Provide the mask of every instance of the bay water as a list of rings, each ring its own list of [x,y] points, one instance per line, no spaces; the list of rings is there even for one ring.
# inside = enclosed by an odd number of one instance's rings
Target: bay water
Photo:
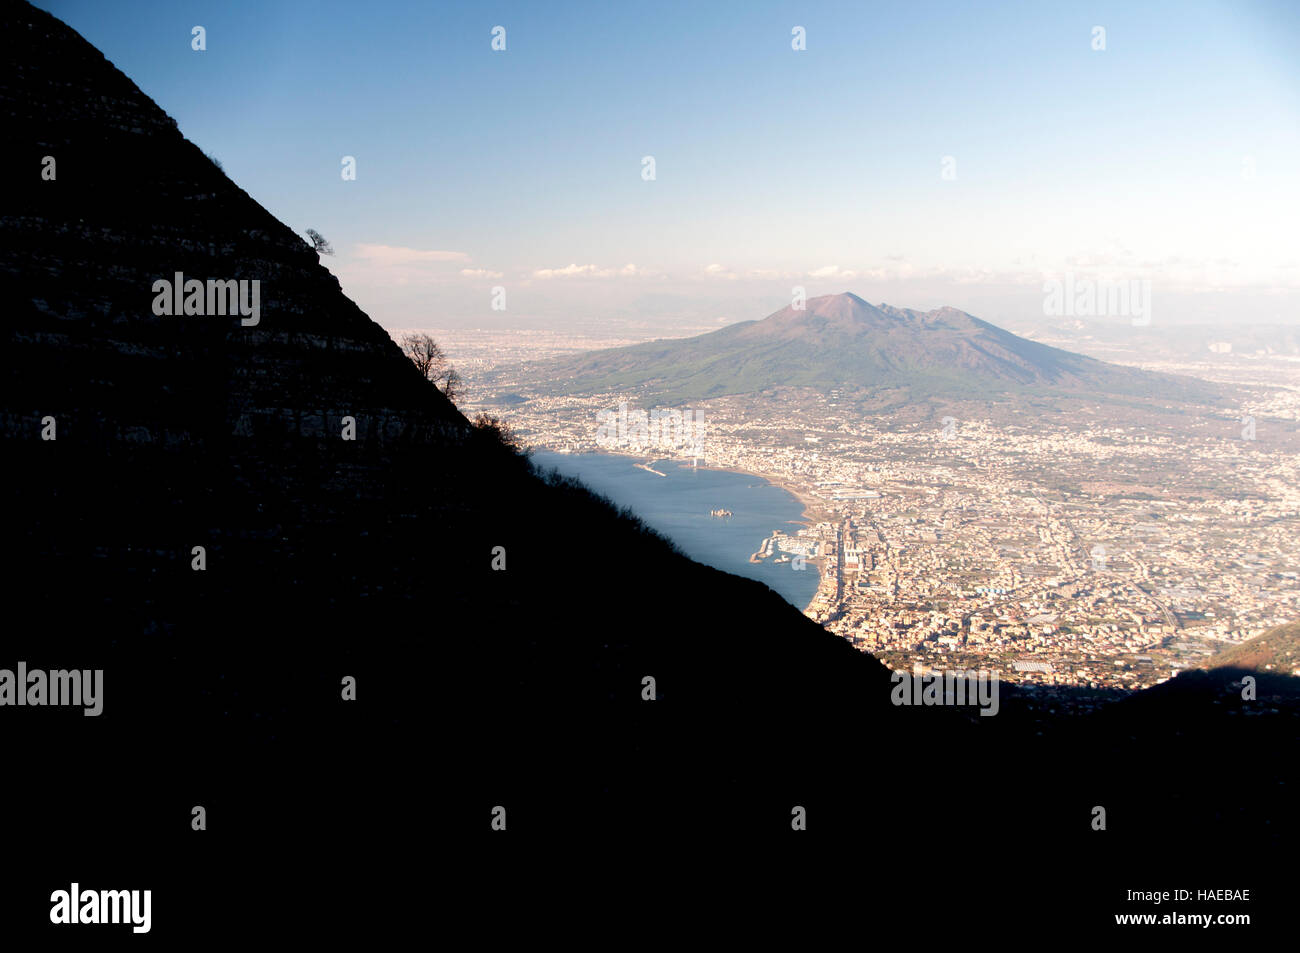
[[[536,451],[532,458],[539,467],[576,478],[618,506],[630,508],[645,523],[674,542],[689,558],[721,570],[763,582],[802,611],[814,597],[820,579],[815,565],[808,563],[803,571],[793,569],[794,562],[776,563],[770,558],[754,564],[748,561],[774,529],[793,534],[804,523],[802,504],[792,494],[753,475],[723,470],[693,468],[690,464],[660,459],[647,465],[665,475],[661,476],[636,466],[645,459],[602,453],[565,454],[549,451]],[[729,510],[733,515],[726,518],[710,517],[710,510]]]

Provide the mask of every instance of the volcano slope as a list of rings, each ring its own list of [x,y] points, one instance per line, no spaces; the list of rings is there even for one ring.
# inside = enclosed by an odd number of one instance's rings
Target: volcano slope
[[[470,425],[346,296],[309,247],[224,175],[149,98],[66,25],[26,4],[3,4],[5,193],[0,215],[4,341],[0,359],[0,419],[10,480],[4,668],[103,670],[103,714],[38,706],[0,707],[7,770],[0,800],[8,847],[24,861],[0,904],[6,929],[49,928],[49,892],[76,879],[95,888],[153,887],[155,932],[177,937],[264,922],[299,933],[420,926],[429,907],[392,903],[437,871],[625,850],[587,874],[684,864],[701,852],[762,850],[803,870],[892,850],[889,868],[858,871],[895,910],[929,905],[903,871],[943,869],[952,836],[1005,876],[995,895],[975,885],[955,894],[995,903],[1005,886],[1022,904],[1074,902],[1058,885],[1137,851],[1152,863],[1219,863],[1244,843],[1276,845],[1293,831],[1295,704],[1280,695],[1247,720],[1230,686],[1203,679],[1117,702],[1090,716],[1057,711],[1005,686],[996,718],[961,709],[893,706],[888,672],[759,585],[700,566],[583,488],[541,475],[487,429]],[[154,283],[178,273],[200,279],[260,281],[260,322],[246,327],[238,315],[154,315]],[[1108,830],[1092,830],[1093,806],[1107,807]],[[310,922],[297,912],[345,897]],[[792,831],[794,808],[807,811],[808,831]],[[1093,891],[1115,890],[1114,876],[1086,881]],[[496,807],[506,809],[507,831],[491,829]],[[1057,869],[1050,891],[1037,870]]]
[[[1205,404],[1221,398],[1216,385],[1190,377],[1153,372],[1106,362],[1026,339],[950,306],[926,312],[872,304],[848,292],[811,298],[800,307],[788,306],[760,320],[741,322],[695,337],[659,340],[538,362],[515,371],[528,389],[553,394],[632,392],[666,402],[763,393],[774,388],[836,389],[852,395],[892,394],[913,401],[938,399],[1019,401],[1080,396],[1132,404],[1172,401]]]

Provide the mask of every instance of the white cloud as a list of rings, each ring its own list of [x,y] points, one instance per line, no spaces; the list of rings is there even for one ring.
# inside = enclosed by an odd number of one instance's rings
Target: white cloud
[[[467,268],[459,270],[460,275],[469,278],[503,278],[503,273],[501,272],[478,268]]]
[[[575,263],[562,268],[554,269],[538,269],[533,272],[533,277],[542,278],[593,276],[598,272],[597,266],[591,264],[579,266]]]
[[[707,278],[723,279],[729,281],[743,279],[762,281],[767,280],[788,279],[798,277],[797,273],[787,272],[770,269],[750,269],[743,271],[734,270],[721,264],[714,263],[703,267],[703,275]]]
[[[829,278],[838,278],[849,279],[857,276],[858,272],[850,270],[843,270],[835,265],[828,265],[821,268],[816,269],[808,273],[807,277],[816,279]]]
[[[449,262],[470,262],[470,256],[464,252],[440,250],[424,250],[399,246],[391,246],[379,244],[356,244],[353,251],[357,258],[371,264],[381,266],[405,266]]]
[[[603,268],[594,264],[588,264],[580,265],[573,263],[561,268],[554,268],[538,269],[533,272],[533,277],[543,279],[581,277],[594,277],[598,278],[617,277],[644,277],[651,273],[631,263],[619,268]]]
[[[460,251],[416,248],[378,244],[357,243],[351,246],[347,253],[328,260],[327,266],[348,289],[377,288],[393,288],[426,289],[444,285],[457,280],[456,263],[469,264],[472,260],[468,254]]]

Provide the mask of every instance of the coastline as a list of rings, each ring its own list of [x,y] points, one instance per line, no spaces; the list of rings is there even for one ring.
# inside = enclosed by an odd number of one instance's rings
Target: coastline
[[[800,519],[785,521],[807,529],[819,522],[828,521],[832,517],[825,509],[825,501],[812,495],[808,490],[779,477],[745,468],[704,463],[698,465],[698,469],[742,475],[756,479],[789,493],[801,508]],[[580,452],[623,458],[642,469],[648,469],[661,462],[670,462],[690,468],[689,459],[670,456],[652,456],[641,452],[631,453],[609,448],[598,448]],[[806,614],[820,592],[825,573],[825,556],[819,556],[806,561],[806,565],[815,568],[818,574],[818,583],[807,603],[798,609]],[[556,449],[546,446],[535,446],[529,449],[551,453],[560,453]],[[751,555],[750,562],[756,562]]]
[[[810,528],[817,523],[831,521],[833,515],[824,508],[825,501],[815,497],[807,490],[790,483],[785,479],[747,469],[726,467],[706,467],[706,468],[747,475],[762,480],[787,492],[796,499],[802,508],[801,519],[793,522],[806,528]],[[825,579],[826,567],[825,555],[807,560],[806,565],[815,567],[818,574],[818,585],[809,601],[800,611],[806,614],[816,600]]]
[[[795,498],[802,508],[801,518],[790,522],[810,529],[815,523],[831,521],[832,515],[825,508],[825,501],[812,495],[810,491],[789,482],[783,478],[749,469],[724,466],[700,465],[699,468],[746,475],[763,481],[768,484],[783,490]],[[805,564],[815,567],[818,574],[818,585],[808,603],[799,610],[805,614],[816,600],[825,576],[825,556],[807,560]],[[666,457],[660,459],[678,462],[676,458]],[[614,454],[621,456],[632,456],[634,455]],[[751,555],[750,562],[755,561]]]

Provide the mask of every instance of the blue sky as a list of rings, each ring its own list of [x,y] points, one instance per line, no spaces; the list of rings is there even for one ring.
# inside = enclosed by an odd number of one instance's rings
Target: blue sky
[[[994,320],[1041,314],[1045,276],[1152,280],[1155,324],[1195,320],[1300,321],[1300,184],[1300,3],[639,3],[229,2],[47,0],[39,4],[71,24],[175,118],[188,137],[220,159],[227,173],[287,225],[323,231],[340,254],[328,262],[350,295],[386,327],[560,326],[569,321],[691,326],[759,317],[786,304],[795,283],[815,294],[851,289],[869,300],[919,307],[953,304]],[[507,311],[489,310],[493,286],[507,288]],[[343,155],[357,157],[356,181],[339,177]],[[191,27],[207,29],[207,50],[191,50]],[[806,29],[807,50],[791,50],[792,27]],[[506,27],[506,51],[490,49],[495,25]],[[656,179],[642,180],[642,156],[655,156]],[[1092,49],[1095,26],[1105,27],[1105,50]],[[944,157],[952,157],[955,179],[942,178]]]

